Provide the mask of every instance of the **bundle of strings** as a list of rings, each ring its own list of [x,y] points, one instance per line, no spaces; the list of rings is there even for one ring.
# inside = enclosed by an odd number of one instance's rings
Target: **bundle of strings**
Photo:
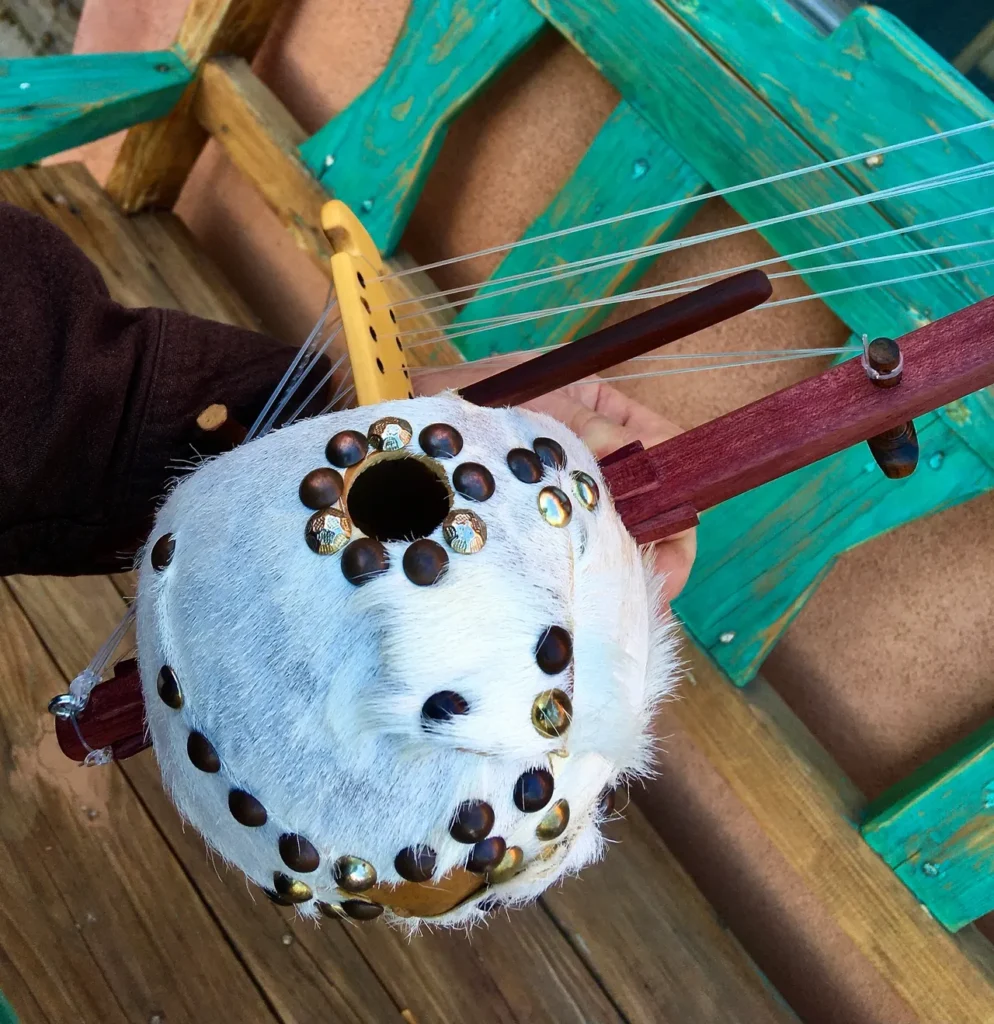
[[[241,447],[184,478],[165,504],[139,569],[139,652],[150,730],[167,786],[178,806],[212,846],[275,898],[302,910],[411,921],[466,924],[491,906],[526,900],[602,853],[601,828],[614,786],[652,765],[648,734],[653,708],[672,686],[677,664],[658,609],[658,586],[617,517],[592,454],[561,424],[525,411],[476,409],[452,394],[355,409],[350,372],[342,354],[311,394],[300,395],[301,383],[341,334],[331,295],[321,317]],[[676,296],[734,272],[791,262],[771,280],[832,281],[818,293],[777,298],[762,309],[881,288],[903,297],[912,282],[954,275],[966,304],[980,286],[968,276],[994,264],[985,254],[994,207],[961,200],[953,213],[841,238],[837,213],[941,189],[947,196],[994,175],[994,160],[757,221],[393,301],[399,339],[407,351],[602,306]],[[500,315],[473,317],[473,305],[755,230],[820,220],[831,241],[789,253],[604,297]],[[426,265],[434,269],[693,204],[992,129],[994,119]],[[626,380],[803,358],[857,354],[855,346],[645,355],[664,369],[628,369],[607,379]],[[113,654],[113,643],[79,677],[72,692],[80,707]],[[325,387],[329,400],[321,416],[296,422]]]

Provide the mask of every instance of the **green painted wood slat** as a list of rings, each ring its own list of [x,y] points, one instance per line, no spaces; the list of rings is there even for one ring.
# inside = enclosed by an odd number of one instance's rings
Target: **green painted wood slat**
[[[355,209],[383,254],[393,253],[453,119],[544,27],[544,20],[523,0],[412,0],[406,23],[384,71],[361,95],[299,148],[304,162],[328,192]]]
[[[668,10],[669,0],[617,0],[610,8],[580,0],[533,0],[536,6],[601,69],[635,108],[715,187],[724,187],[851,152],[852,135],[828,146],[832,124],[821,124],[819,139],[803,124],[790,126],[723,61],[716,60],[704,43]],[[829,567],[810,537],[790,524],[803,523],[817,504],[831,509],[836,495],[818,488],[813,472],[833,480],[832,468],[820,467],[794,475],[713,511],[704,520],[697,566],[677,609],[690,630],[735,682],[745,684]],[[935,279],[829,298],[827,302],[855,331],[895,336],[913,328],[929,314],[936,317],[963,307],[974,296],[951,278]],[[728,201],[751,222],[785,211],[803,209],[854,194],[863,184],[831,170],[732,195]],[[886,229],[892,221],[867,205],[817,219],[807,218],[760,232],[781,254]],[[896,525],[889,517],[873,516],[874,501],[865,497],[880,481],[850,473],[846,508],[864,509],[858,521],[845,521],[850,547]],[[932,497],[935,480],[917,473],[903,490],[906,502],[914,492],[919,515],[977,494],[992,484],[972,478],[961,487],[940,486]],[[915,249],[916,239],[905,237],[830,253],[826,261]],[[767,39],[750,51],[750,81],[774,74],[781,62]],[[810,76],[828,96],[843,89],[847,80],[812,68],[809,60],[797,61],[794,77]],[[808,281],[816,291],[868,279],[866,271],[817,274]],[[954,169],[945,163],[947,147],[939,147],[929,173]],[[930,257],[899,262],[902,272],[931,265]],[[738,16],[766,5],[765,0],[736,4]],[[870,145],[903,141],[904,133],[877,138]],[[736,630],[726,622],[729,606],[738,609]],[[962,446],[951,436],[945,458],[952,468],[951,451]],[[716,638],[734,631],[738,642],[719,644]],[[874,74],[870,65],[859,65],[859,73]],[[983,409],[975,409],[978,424],[985,420]],[[654,68],[652,77],[640,73],[646,65]],[[893,263],[878,278],[893,276]]]
[[[827,159],[993,119],[994,104],[892,14],[875,7],[859,7],[827,38],[786,0],[661,0],[793,127]],[[839,169],[862,192],[892,187],[946,171],[968,168],[994,160],[994,129],[989,128],[882,156],[881,161],[859,161]],[[882,201],[879,207],[894,224],[909,225],[994,205],[994,178]],[[915,238],[923,246],[991,240],[994,218],[990,217],[931,229]],[[965,285],[976,299],[994,292],[994,267],[973,271]],[[992,247],[988,246],[935,257],[939,262],[951,266],[992,257]],[[930,317],[927,305],[920,312]]]
[[[55,56],[0,61],[0,169],[13,168],[83,144],[146,121],[166,116],[180,97],[193,76],[180,57],[169,50],[156,52]]]
[[[869,845],[876,850],[944,926],[955,931],[994,909],[994,718],[971,736],[925,765],[872,804],[861,830]]]
[[[544,211],[523,234],[523,239],[669,202],[690,198],[705,190],[706,183],[631,106],[622,101],[607,119],[575,170]],[[487,281],[497,286],[502,278],[540,268],[548,269],[595,254],[631,249],[675,237],[698,209],[696,204],[510,250]],[[470,321],[587,301],[614,294],[632,285],[654,261],[650,258],[470,303],[456,317],[454,326]],[[532,322],[520,323],[456,339],[454,343],[467,360],[564,342],[592,330],[610,313],[612,306],[601,306]]]
[[[744,686],[839,555],[875,536],[980,495],[994,487],[994,471],[935,413],[916,420],[921,454],[919,468],[913,476],[901,481],[886,479],[863,444],[789,475],[782,488],[763,487],[739,496],[703,516],[693,584],[674,605],[680,617],[702,633],[699,640],[719,663],[733,666],[732,682]],[[970,396],[963,404],[976,416],[978,396]]]

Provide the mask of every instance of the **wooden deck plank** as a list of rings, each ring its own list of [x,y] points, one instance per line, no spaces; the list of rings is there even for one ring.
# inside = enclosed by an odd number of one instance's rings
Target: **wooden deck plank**
[[[693,741],[760,823],[770,840],[808,887],[830,909],[839,926],[922,1021],[955,1021],[959,1024],[990,1024],[994,1017],[994,951],[974,942],[970,928],[955,937],[946,932],[922,907],[848,821],[849,805],[798,751],[774,719],[754,709],[746,694],[733,688],[703,651],[687,640],[684,655],[687,670],[682,699],[667,706]]]
[[[263,330],[259,320],[250,307],[223,275],[214,263],[203,254],[186,225],[174,213],[163,211],[147,211],[129,218],[128,222],[145,247],[156,271],[175,296],[182,310],[198,316],[258,331]]]
[[[7,586],[0,585],[0,741],[6,771],[0,779],[0,948],[0,983],[16,1007],[39,1014],[27,1020],[147,1021],[156,1013],[172,1022],[224,1019],[262,1022],[275,1018],[200,900],[184,898],[193,890],[123,775],[115,766],[97,776],[64,762],[54,739],[54,721],[45,710],[48,697],[65,686],[61,675]],[[183,908],[175,915],[162,912],[170,905]]]
[[[161,119],[134,127],[126,136],[107,181],[107,192],[123,211],[133,213],[148,207],[172,208],[208,136],[191,113],[197,85],[195,80],[185,91],[170,113]],[[190,0],[174,46],[190,69],[196,71],[211,54],[223,52],[251,59],[263,41],[271,21],[281,4],[281,0]]]
[[[625,821],[608,824],[607,835],[614,844],[603,862],[586,870],[579,878],[547,893],[542,901],[631,1024],[682,1024],[689,1021],[720,1021],[724,1024],[785,1024],[796,1019],[765,986],[757,970],[732,937],[718,923],[713,910],[634,804],[625,809]]]

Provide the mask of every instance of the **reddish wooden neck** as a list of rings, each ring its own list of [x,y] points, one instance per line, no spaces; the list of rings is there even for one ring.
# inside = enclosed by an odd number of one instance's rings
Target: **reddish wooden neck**
[[[903,378],[897,387],[879,388],[870,381],[859,359],[853,359],[647,450],[623,450],[604,460],[601,467],[621,517],[639,544],[659,540],[695,523],[699,513],[721,502],[766,483],[994,383],[994,298],[990,298],[915,331],[899,340],[904,357]]]

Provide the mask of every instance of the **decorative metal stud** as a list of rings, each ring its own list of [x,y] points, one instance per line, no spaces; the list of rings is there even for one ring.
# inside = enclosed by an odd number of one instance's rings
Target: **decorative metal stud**
[[[581,506],[592,512],[598,505],[600,497],[598,483],[589,475],[580,471],[573,471],[571,475],[574,493]]]
[[[548,524],[555,527],[566,527],[570,521],[572,514],[572,506],[569,498],[560,488],[552,486],[546,486],[540,491],[537,500],[540,513]]]
[[[311,873],[317,870],[320,865],[320,855],[312,843],[302,836],[295,834],[285,834],[280,837],[278,845],[280,855],[284,863],[292,870],[299,873]]]
[[[484,547],[487,537],[487,528],[483,520],[473,512],[468,510],[454,510],[444,519],[442,527],[444,540],[453,551],[460,554],[473,554],[478,552]]]
[[[568,695],[559,688],[541,692],[535,699],[532,706],[531,719],[534,727],[543,737],[552,738],[560,736],[568,729],[572,715],[572,704]]]
[[[468,499],[481,502],[489,499],[495,492],[495,481],[492,473],[484,466],[478,463],[467,462],[459,465],[453,473],[452,480],[455,490],[460,494]]]
[[[492,807],[484,801],[466,801],[457,808],[449,827],[449,834],[458,842],[468,844],[476,844],[485,839],[491,831],[495,822],[495,815]]]
[[[331,464],[340,468],[346,468],[356,465],[365,458],[369,446],[366,436],[355,430],[345,430],[335,434],[330,440],[326,448],[326,457]]]
[[[408,546],[404,554],[402,563],[405,574],[410,581],[419,586],[429,586],[435,584],[445,572],[448,564],[448,557],[444,549],[437,542],[427,539],[419,539]]]
[[[367,861],[353,856],[341,856],[334,864],[334,877],[336,884],[339,888],[351,893],[360,893],[376,884],[377,874],[375,867]]]
[[[254,797],[245,791],[236,789],[230,792],[228,801],[230,813],[241,824],[247,827],[260,827],[266,824],[268,817],[265,807]]]
[[[274,888],[277,893],[294,904],[308,902],[314,897],[311,888],[305,883],[277,871],[274,875]]]
[[[567,462],[566,454],[561,444],[553,439],[545,437],[538,437],[533,443],[533,448],[536,454],[544,465],[552,469],[562,470],[566,468]]]
[[[329,918],[341,918],[346,916],[340,905],[323,902],[317,902],[316,905],[321,914]]]
[[[172,559],[175,549],[175,541],[172,534],[167,533],[160,536],[153,546],[150,557],[151,567],[156,571],[161,571],[169,565]]]
[[[544,474],[543,464],[537,455],[528,449],[516,448],[508,452],[507,459],[508,466],[514,476],[523,483],[532,484],[539,482]]]
[[[306,474],[299,487],[299,496],[301,501],[306,507],[317,510],[322,510],[334,504],[340,497],[344,486],[341,475],[335,470],[328,467],[321,467]]]
[[[397,451],[407,446],[412,439],[413,431],[410,423],[402,419],[394,417],[385,417],[371,424],[368,434],[369,445],[379,451]]]
[[[196,768],[205,773],[214,774],[219,773],[221,766],[220,759],[214,747],[202,733],[194,731],[188,736],[187,750],[190,761]]]
[[[535,656],[538,666],[545,674],[554,675],[560,673],[568,666],[572,659],[573,653],[573,644],[571,634],[564,628],[557,625],[548,628],[543,634],[536,647]]]
[[[513,800],[516,807],[523,812],[530,813],[540,810],[548,804],[552,797],[554,789],[554,779],[551,773],[545,769],[535,769],[521,774],[514,785],[513,794]]]
[[[395,869],[400,876],[408,881],[420,883],[429,881],[434,873],[437,857],[436,852],[428,847],[406,847],[396,855],[394,863]]]
[[[342,909],[347,916],[353,919],[363,921],[375,919],[383,913],[384,907],[378,904],[370,902],[358,900],[344,900],[341,905]]]
[[[485,873],[496,867],[502,860],[506,852],[506,841],[500,836],[491,836],[476,844],[472,849],[466,866],[470,872],[481,874]]]
[[[161,668],[157,678],[157,691],[160,698],[167,706],[175,710],[182,709],[184,702],[182,691],[174,671],[166,664]]]
[[[349,540],[352,530],[351,522],[345,513],[331,508],[326,508],[313,514],[308,521],[305,532],[305,538],[308,545],[312,550],[321,555],[336,554],[345,547]]]
[[[556,839],[565,831],[568,826],[570,818],[570,808],[567,800],[561,799],[554,804],[546,813],[536,828],[536,837],[543,841]]]
[[[293,906],[295,901],[272,890],[264,889],[264,893],[270,901],[277,905],[286,907]]]
[[[514,846],[508,848],[499,864],[488,872],[488,879],[494,883],[502,883],[511,879],[522,870],[524,862],[524,854],[520,847]]]
[[[463,715],[469,712],[469,705],[465,698],[456,692],[447,690],[434,693],[425,701],[421,712],[423,719],[434,721],[444,721],[458,715]]]
[[[442,423],[434,423],[425,427],[419,434],[419,445],[426,454],[438,459],[445,459],[457,456],[463,448],[463,438],[457,429],[450,425]]]
[[[389,555],[383,544],[371,538],[359,538],[346,546],[341,563],[342,571],[348,581],[357,586],[364,584],[387,571],[389,567]]]

